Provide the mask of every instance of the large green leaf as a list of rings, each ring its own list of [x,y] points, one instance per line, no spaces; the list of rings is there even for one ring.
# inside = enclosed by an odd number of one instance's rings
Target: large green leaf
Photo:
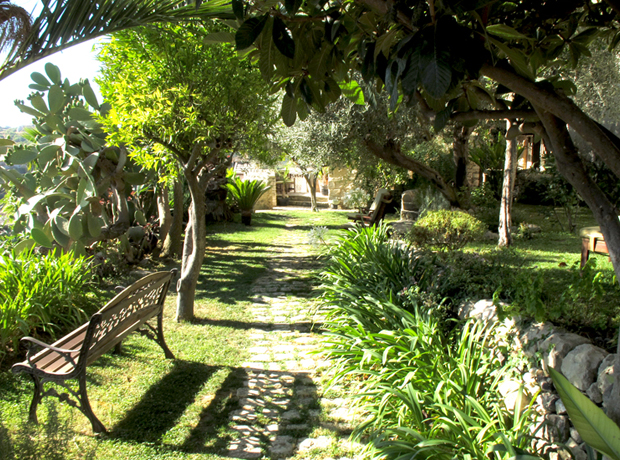
[[[291,59],[295,58],[294,57],[295,51],[295,44],[287,28],[283,21],[279,18],[275,16],[274,20],[272,33],[275,46],[283,55]]]
[[[487,27],[486,29],[487,33],[507,39],[528,39],[527,36],[519,32],[513,28],[504,24],[495,24]]]
[[[10,162],[15,165],[26,164],[32,161],[37,157],[38,153],[37,151],[28,149],[16,149],[11,152],[10,157]]]
[[[360,105],[365,105],[365,101],[364,94],[360,86],[355,80],[351,80],[351,82],[341,82],[339,85],[345,97],[346,97],[355,104]]]
[[[49,62],[45,64],[45,71],[47,75],[55,85],[61,85],[62,81],[61,78],[61,74],[59,68],[53,64]]]
[[[53,247],[53,243],[51,239],[40,229],[34,227],[31,231],[31,235],[33,240],[38,244],[42,246],[47,248],[51,248]]]
[[[82,93],[88,104],[95,109],[99,109],[100,105],[99,104],[96,96],[92,88],[87,80],[83,87],[82,88]]]
[[[444,96],[450,85],[452,76],[452,71],[444,55],[435,50],[430,57],[430,61],[429,62],[422,72],[421,79],[425,89],[434,98],[438,99]]]
[[[593,448],[614,460],[620,460],[620,429],[604,412],[585,396],[562,375],[551,367],[550,374],[554,384],[567,410],[571,421],[584,441]]]
[[[296,117],[296,109],[295,102],[289,95],[284,95],[282,105],[281,112],[281,116],[283,121],[286,125],[290,127],[295,123]]]
[[[218,32],[209,33],[203,40],[205,44],[233,43],[235,42],[235,35],[229,32],[220,31]]]
[[[236,46],[237,50],[243,50],[252,46],[262,31],[269,15],[266,14],[259,18],[251,18],[246,21],[240,26],[235,35]]]

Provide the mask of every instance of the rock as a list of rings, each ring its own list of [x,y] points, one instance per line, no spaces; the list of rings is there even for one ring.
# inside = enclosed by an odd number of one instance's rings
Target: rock
[[[527,356],[533,356],[538,350],[538,344],[554,332],[553,326],[549,323],[532,323],[522,331],[517,340],[517,346],[522,349]]]
[[[589,342],[583,337],[573,333],[559,332],[554,332],[546,339],[538,345],[538,350],[543,354],[543,365],[546,371],[550,367],[560,372],[564,357],[575,348],[578,346]]]
[[[520,397],[519,406],[519,412],[522,412],[531,401],[531,397],[525,390],[520,383],[512,380],[507,380],[502,382],[498,386],[498,392],[503,396],[506,407],[509,411],[513,412]]]
[[[495,322],[498,320],[497,313],[497,308],[491,299],[478,300],[474,305],[470,302],[463,304],[463,310],[459,311],[459,318],[476,318],[485,322]]]
[[[557,399],[555,403],[555,413],[559,415],[565,415],[567,412],[566,408],[564,404],[561,399]]]
[[[597,386],[602,396],[604,395],[608,388],[612,386],[613,382],[613,367],[615,359],[617,355],[615,354],[607,355],[600,365],[598,371]]]
[[[586,390],[586,394],[590,400],[594,402],[596,404],[601,404],[603,400],[602,394],[598,386],[598,382],[594,382],[590,387]]]
[[[579,443],[572,439],[569,439],[565,445],[569,449],[573,456],[574,460],[587,460],[588,457],[585,451],[579,445]]]
[[[307,451],[311,449],[326,449],[330,446],[332,442],[332,438],[328,436],[320,436],[316,438],[307,438],[298,443],[298,450],[301,452]]]
[[[468,317],[469,317],[469,312],[472,311],[476,302],[472,300],[465,300],[458,306],[457,311],[457,312],[459,319],[464,319]]]
[[[559,398],[556,394],[552,393],[543,393],[540,395],[541,401],[541,405],[546,412],[549,413],[553,413],[555,410],[555,403]]]
[[[489,241],[493,241],[497,242],[499,237],[499,234],[494,232],[488,231],[484,233],[483,239]]]
[[[569,422],[567,416],[554,414],[545,415],[546,423],[547,421],[546,438],[553,442],[566,442],[569,438],[570,434],[569,429]]]
[[[579,444],[581,444],[583,441],[580,434],[579,433],[574,427],[571,427],[569,431],[570,431],[570,435],[571,439],[572,439]]]
[[[597,378],[597,372],[601,363],[608,353],[604,350],[591,344],[587,343],[582,345],[577,346],[564,357],[561,367],[561,371],[570,382],[582,391],[586,391]]]

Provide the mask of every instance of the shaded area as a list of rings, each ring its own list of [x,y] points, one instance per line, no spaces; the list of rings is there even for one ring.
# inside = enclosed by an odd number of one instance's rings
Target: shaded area
[[[225,327],[246,330],[253,329],[264,330],[262,331],[286,330],[297,331],[306,333],[311,332],[319,332],[323,325],[323,323],[307,321],[295,323],[277,323],[255,322],[249,322],[230,320],[217,320],[206,318],[197,318],[192,321],[193,324],[202,325],[209,325],[217,327]]]
[[[150,388],[137,405],[125,414],[124,418],[116,424],[110,433],[110,437],[133,440],[139,442],[159,442],[162,436],[175,425],[188,406],[194,403],[197,394],[203,386],[219,368],[218,366],[209,366],[202,363],[176,360],[170,372]]]

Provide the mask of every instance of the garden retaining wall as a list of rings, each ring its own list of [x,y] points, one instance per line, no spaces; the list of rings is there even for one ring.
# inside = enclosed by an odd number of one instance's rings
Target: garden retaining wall
[[[585,395],[604,410],[609,405],[613,380],[613,366],[616,354],[610,353],[594,345],[587,339],[579,335],[562,330],[549,323],[534,323],[522,325],[511,319],[506,319],[498,327],[499,335],[498,339],[514,350],[515,355],[521,355],[529,365],[523,371],[522,382],[506,382],[499,387],[508,407],[514,407],[519,388],[522,383],[528,396],[537,395],[534,406],[538,414],[537,425],[539,429],[538,434],[552,443],[542,448],[548,451],[550,459],[568,458],[566,453],[553,444],[562,444],[571,451],[576,460],[586,460],[587,456],[584,443],[568,417],[565,407],[555,390],[551,379],[548,375],[548,368],[551,367],[560,372]],[[476,318],[483,321],[494,323],[498,322],[497,309],[492,300],[481,300],[477,302],[466,302],[459,307],[459,317],[464,318]]]

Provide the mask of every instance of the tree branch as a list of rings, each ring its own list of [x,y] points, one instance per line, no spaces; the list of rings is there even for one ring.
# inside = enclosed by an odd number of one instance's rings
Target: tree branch
[[[487,63],[482,65],[481,74],[490,78],[528,99],[532,104],[538,106],[537,111],[543,110],[557,117],[567,123],[589,143],[597,156],[620,178],[620,147],[616,145],[599,124],[582,111],[567,97],[542,88],[509,69],[491,65]]]
[[[511,120],[520,119],[534,121],[539,120],[538,116],[535,111],[531,110],[473,110],[475,111],[463,112],[458,112],[451,115],[451,120],[460,122],[478,120],[488,120],[511,119]]]
[[[451,206],[462,207],[457,195],[453,187],[448,184],[438,172],[424,164],[404,154],[400,150],[400,146],[391,140],[382,146],[375,142],[367,136],[364,140],[364,144],[373,155],[389,163],[406,169],[418,174],[433,183],[449,202]]]

